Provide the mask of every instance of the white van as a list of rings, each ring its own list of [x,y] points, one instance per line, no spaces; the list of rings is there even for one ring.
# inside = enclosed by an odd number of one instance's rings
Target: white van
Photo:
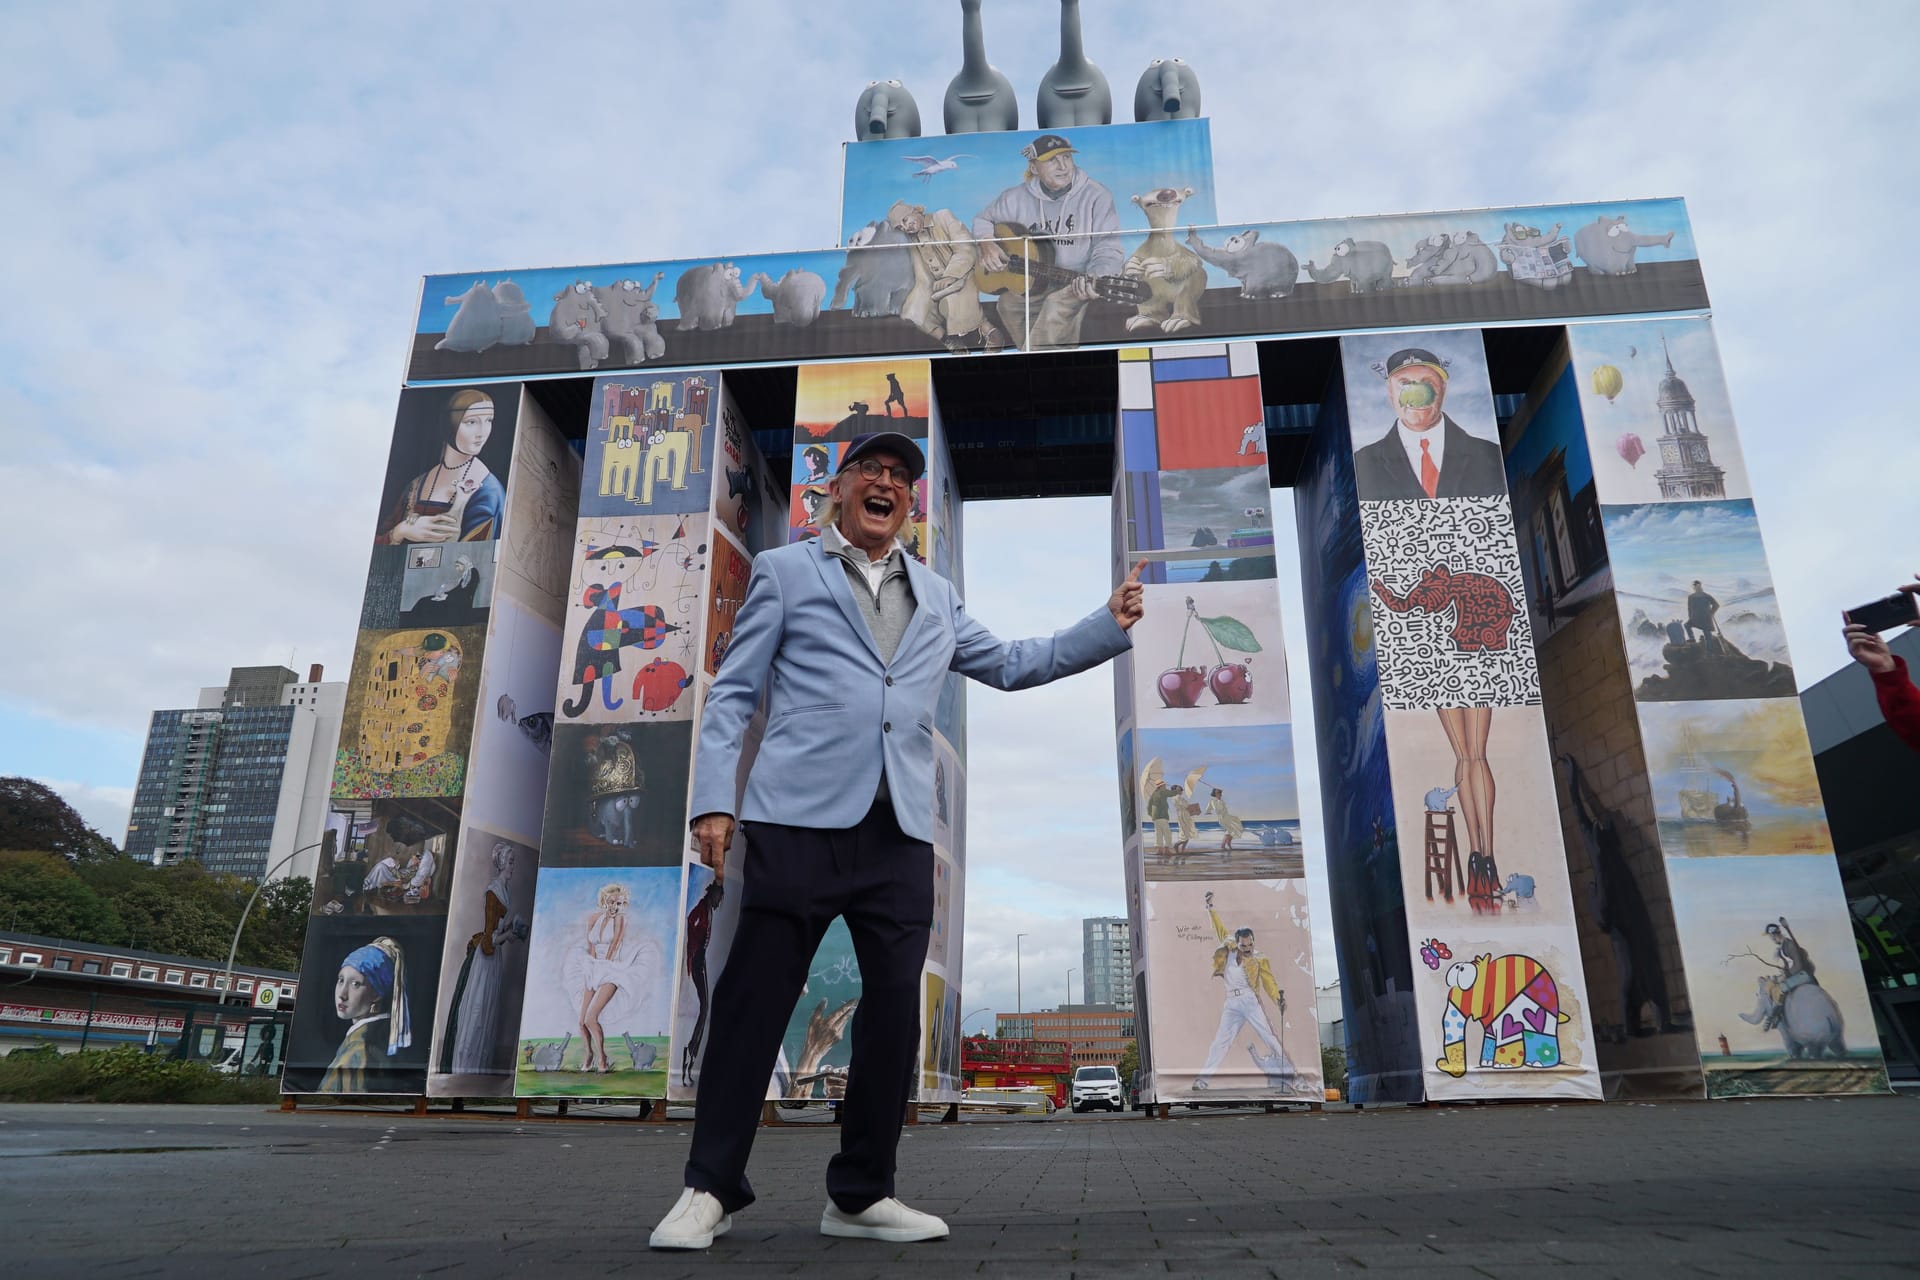
[[[1125,1110],[1124,1094],[1116,1066],[1084,1066],[1077,1069],[1071,1083],[1070,1094],[1073,1112],[1079,1113],[1098,1107],[1115,1111]]]

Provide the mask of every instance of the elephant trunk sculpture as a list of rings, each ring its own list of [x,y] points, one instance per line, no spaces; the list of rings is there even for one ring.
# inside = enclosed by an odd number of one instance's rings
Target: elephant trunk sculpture
[[[963,67],[948,87],[943,107],[944,127],[948,134],[1013,130],[1019,128],[1017,100],[1010,80],[987,61],[981,17],[981,0],[961,0],[963,15]]]
[[[1112,119],[1112,101],[1110,88],[1104,74],[1084,56],[1077,0],[1061,0],[1061,50],[1059,59],[1043,76],[1036,96],[1036,112],[1039,125],[1044,128],[1109,124]]]

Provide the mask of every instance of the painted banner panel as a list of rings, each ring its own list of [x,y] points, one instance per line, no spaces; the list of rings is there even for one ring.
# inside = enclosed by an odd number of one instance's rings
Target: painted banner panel
[[[1529,616],[1537,643],[1545,724],[1554,751],[1560,818],[1603,1087],[1609,1099],[1701,1097],[1705,1089],[1692,1031],[1692,1010],[1616,613],[1616,600],[1579,393],[1563,342],[1541,372],[1508,430],[1507,472],[1514,498]]]
[[[1574,919],[1519,550],[1481,336],[1466,330],[1344,337],[1340,353],[1350,422],[1350,433],[1378,666],[1409,943],[1422,964],[1413,970],[1426,1098],[1600,1097],[1599,1068]]]
[[[1258,361],[1251,346],[1196,346],[1125,350],[1119,363],[1119,422],[1113,560],[1116,581],[1144,561],[1147,609],[1115,671],[1118,755],[1121,760],[1123,833],[1136,951],[1136,1027],[1142,1047],[1142,1096],[1150,1100],[1320,1098],[1321,1085],[1299,808],[1273,547]]]
[[[1597,514],[1610,571],[1620,666],[1612,694],[1630,709],[1654,835],[1661,850],[1686,979],[1693,1032],[1708,1094],[1883,1092],[1888,1086],[1856,953],[1777,599],[1708,319],[1676,319],[1573,326],[1568,333],[1569,362],[1591,455]],[[1628,994],[1627,1022],[1636,1023],[1641,993]]]
[[[431,1071],[451,1072],[453,1043],[441,1030],[454,988],[441,989],[450,910],[490,941],[514,935],[504,879],[491,909],[473,882],[530,855],[527,815],[499,829],[513,803],[496,804],[477,825],[462,799],[477,769],[477,727],[496,604],[515,612],[499,662],[511,666],[515,647],[541,656],[540,624],[525,629],[516,595],[538,583],[537,554],[514,545],[508,494],[521,459],[551,444],[552,427],[526,401],[519,383],[402,391],[380,494],[368,579],[347,693],[302,968],[313,988],[333,995],[300,1005],[289,1033],[285,1093],[424,1095]],[[460,1056],[468,1087],[499,1092],[502,1005],[487,994],[510,985],[511,946],[478,972],[464,964],[453,985],[473,995]],[[526,708],[539,737],[540,698]],[[501,564],[512,566],[513,582],[502,589]],[[564,487],[565,471],[546,481]]]
[[[929,158],[919,138],[851,146],[840,249],[700,259],[472,272],[426,278],[408,362],[408,381],[431,382],[656,366],[667,368],[1117,345],[1177,334],[1182,340],[1573,319],[1591,316],[1704,311],[1709,304],[1683,200],[1614,201],[1283,222],[1225,223],[1215,211],[1205,149],[1187,144],[1131,151],[1140,138],[1205,137],[1206,120],[1056,130],[1072,144],[1041,161],[1019,154],[1040,141],[1041,131],[967,135],[974,153]]]
[[[1302,470],[1295,498],[1304,596],[1309,610],[1308,643],[1327,852],[1326,863],[1346,1036],[1348,1098],[1359,1105],[1422,1100],[1419,1021],[1413,997],[1413,960],[1399,868],[1399,839],[1388,764],[1380,676],[1344,389],[1335,377],[1321,406],[1319,432]]]

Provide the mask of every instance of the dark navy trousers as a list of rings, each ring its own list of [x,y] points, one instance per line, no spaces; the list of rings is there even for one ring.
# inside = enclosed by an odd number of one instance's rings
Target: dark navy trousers
[[[755,1200],[745,1172],[780,1045],[824,933],[836,915],[846,919],[861,974],[862,993],[851,1024],[851,1058],[846,1095],[840,1106],[841,1149],[828,1164],[828,1195],[843,1211],[858,1212],[894,1193],[895,1159],[920,1038],[920,989],[933,911],[933,846],[902,834],[888,801],[880,801],[851,829],[819,829],[758,822],[747,824],[742,915],[713,995],[710,1026],[697,1084],[695,1125],[684,1185],[713,1194],[730,1213]]]

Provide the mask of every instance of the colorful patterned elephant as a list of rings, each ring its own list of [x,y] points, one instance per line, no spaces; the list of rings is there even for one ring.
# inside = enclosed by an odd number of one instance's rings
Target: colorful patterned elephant
[[[1480,1067],[1489,1069],[1552,1068],[1561,1066],[1557,1025],[1570,1020],[1560,1009],[1556,982],[1543,964],[1523,955],[1481,956],[1452,965],[1446,974],[1449,990],[1448,1005],[1442,1019],[1444,1056],[1434,1065],[1456,1079],[1466,1073],[1465,1042],[1468,1021],[1481,1023],[1483,1031]]]

